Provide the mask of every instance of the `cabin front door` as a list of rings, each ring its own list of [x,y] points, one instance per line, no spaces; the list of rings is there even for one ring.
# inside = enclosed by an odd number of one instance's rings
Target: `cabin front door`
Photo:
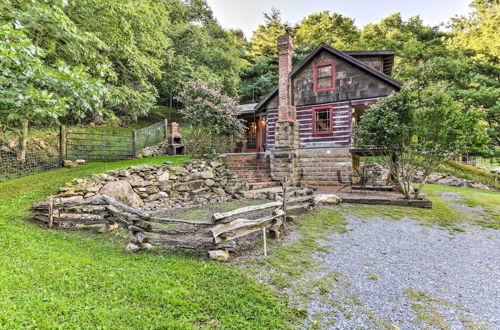
[[[249,152],[257,152],[259,149],[258,126],[258,121],[247,121],[247,127],[245,141],[246,139],[246,151]]]
[[[250,119],[246,121],[246,125],[247,129],[245,133],[245,145],[244,152],[262,152],[266,150],[266,135],[265,131],[266,127],[266,123],[263,116],[259,116],[254,119]]]

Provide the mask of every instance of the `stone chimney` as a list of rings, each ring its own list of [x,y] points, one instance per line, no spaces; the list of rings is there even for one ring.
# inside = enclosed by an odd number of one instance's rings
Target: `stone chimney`
[[[299,146],[299,124],[296,118],[296,109],[293,103],[291,80],[289,76],[292,66],[292,56],[293,48],[291,36],[287,33],[278,38],[279,69],[278,102],[278,120],[275,127],[275,147],[271,153],[271,175],[274,180],[291,180],[293,184],[298,184]]]
[[[292,121],[296,120],[296,108],[292,105],[291,88],[291,80],[288,78],[292,68],[292,60],[293,46],[292,39],[289,33],[286,33],[278,38],[279,69],[279,85],[278,96],[279,100],[278,117],[278,121]]]

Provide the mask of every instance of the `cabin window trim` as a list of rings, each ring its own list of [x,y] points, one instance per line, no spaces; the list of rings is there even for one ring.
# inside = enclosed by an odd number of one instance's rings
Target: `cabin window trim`
[[[331,135],[333,132],[333,106],[331,105],[329,106],[323,106],[313,107],[312,110],[312,134],[315,135]],[[328,110],[329,118],[326,120],[321,120],[329,123],[329,130],[321,131],[317,131],[316,128],[317,119],[316,118],[316,112],[320,110],[326,110],[324,109]]]
[[[314,92],[318,92],[325,91],[334,90],[335,88],[335,72],[336,74],[335,68],[335,64],[337,64],[333,61],[328,62],[318,63],[314,65]],[[318,68],[325,67],[330,65],[331,69],[331,87],[325,88],[322,89],[318,88]]]

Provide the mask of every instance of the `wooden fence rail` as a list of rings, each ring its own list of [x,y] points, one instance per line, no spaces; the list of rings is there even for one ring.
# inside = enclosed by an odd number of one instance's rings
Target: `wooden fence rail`
[[[279,237],[282,226],[291,210],[308,210],[314,207],[314,195],[310,195],[294,197],[287,193],[287,184],[283,184],[283,200],[239,208],[228,212],[213,214],[210,220],[203,220],[195,221],[167,218],[138,209],[119,202],[106,195],[102,195],[81,200],[55,201],[50,200],[46,202],[33,203],[31,211],[34,219],[46,224],[50,227],[65,225],[104,225],[103,231],[108,231],[119,226],[130,231],[131,237],[126,250],[137,251],[143,248],[149,248],[153,245],[164,245],[173,247],[203,250],[220,250],[226,253],[236,247],[236,239],[264,229],[269,229],[273,237]],[[256,219],[249,217],[242,217],[257,211],[264,211],[270,209],[269,213]]]

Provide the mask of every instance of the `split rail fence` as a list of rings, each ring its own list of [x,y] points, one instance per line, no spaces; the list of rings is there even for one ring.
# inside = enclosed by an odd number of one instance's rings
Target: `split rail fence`
[[[287,184],[283,184],[283,200],[240,208],[227,212],[213,214],[210,220],[202,220],[194,221],[162,217],[121,203],[105,195],[81,200],[55,201],[32,203],[32,215],[34,219],[48,225],[48,227],[70,225],[104,225],[104,232],[117,225],[130,231],[131,235],[129,244],[127,248],[134,251],[154,245],[163,245],[171,247],[211,251],[216,250],[233,250],[236,246],[236,239],[240,238],[255,232],[268,229],[273,237],[279,237],[281,229],[287,218],[293,217],[290,212],[300,210],[309,210],[315,207],[314,198],[312,194],[304,196],[294,196],[294,192],[288,192]],[[260,217],[254,219],[243,216],[259,210]],[[268,215],[262,216],[264,210],[269,210]]]

